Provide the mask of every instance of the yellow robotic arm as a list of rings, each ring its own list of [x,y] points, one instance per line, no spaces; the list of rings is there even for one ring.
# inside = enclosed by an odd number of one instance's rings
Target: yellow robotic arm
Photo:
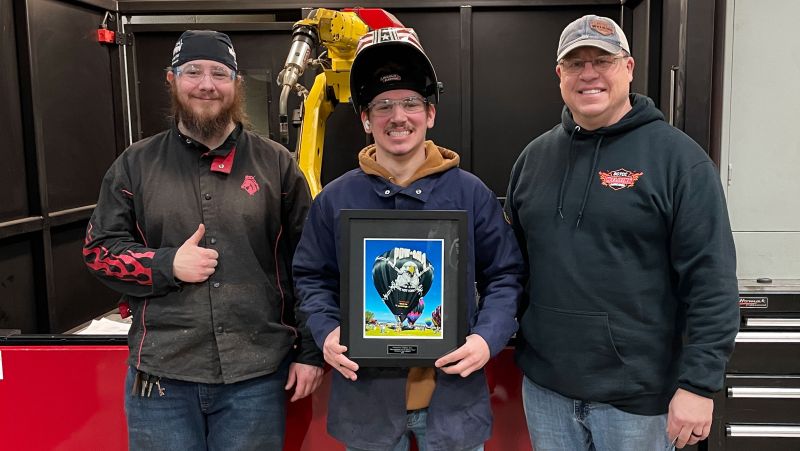
[[[337,11],[320,8],[312,11],[307,18],[294,24],[292,44],[284,68],[278,76],[281,93],[279,106],[280,138],[283,144],[288,144],[288,96],[294,90],[305,97],[302,109],[302,119],[296,157],[300,168],[304,174],[314,197],[322,190],[321,171],[326,121],[337,103],[346,103],[350,101],[349,74],[359,39],[370,30],[390,26],[403,26],[391,14],[379,9],[358,8],[353,10]],[[297,82],[309,64],[322,66],[323,71],[316,76],[310,92]],[[311,59],[312,49],[321,44],[327,50],[315,60]]]
[[[370,30],[355,12],[343,12],[324,9],[315,9],[307,18],[297,22],[294,27],[292,46],[284,68],[279,77],[279,82],[282,86],[279,108],[280,133],[282,142],[288,143],[288,129],[287,98],[293,89],[305,95],[302,111],[302,122],[297,151],[297,161],[308,182],[313,197],[321,191],[321,168],[325,131],[325,124],[336,102],[349,102],[350,95],[349,82],[349,72],[359,38]],[[310,61],[311,48],[321,43],[327,50],[328,60],[321,64],[324,72],[317,75],[310,91],[306,94],[303,87],[296,83]]]

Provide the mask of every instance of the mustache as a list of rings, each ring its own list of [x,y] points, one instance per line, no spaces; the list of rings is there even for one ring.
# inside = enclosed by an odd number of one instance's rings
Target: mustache
[[[388,124],[385,128],[384,130],[388,132],[395,131],[401,131],[408,130],[413,132],[416,128],[408,124],[398,125],[392,124]]]

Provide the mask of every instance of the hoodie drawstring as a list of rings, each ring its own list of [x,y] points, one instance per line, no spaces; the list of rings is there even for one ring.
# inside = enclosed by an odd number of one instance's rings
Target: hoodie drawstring
[[[597,170],[597,164],[599,153],[600,146],[603,140],[603,136],[601,135],[595,147],[593,155],[592,165],[590,170],[588,179],[586,183],[585,189],[582,201],[578,214],[576,224],[576,230],[579,228],[583,213],[588,200],[589,192],[594,176],[594,175]]]
[[[564,219],[563,212],[563,206],[565,191],[566,184],[569,172],[571,168],[572,153],[574,138],[575,133],[581,129],[581,127],[576,125],[572,131],[570,135],[570,145],[564,172],[561,183],[559,193],[557,211],[559,215],[562,220]]]

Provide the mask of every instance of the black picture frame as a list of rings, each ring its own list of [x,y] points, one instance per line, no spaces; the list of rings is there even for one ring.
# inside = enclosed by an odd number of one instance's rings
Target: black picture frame
[[[461,346],[465,341],[467,325],[467,307],[464,303],[468,252],[467,212],[457,210],[342,210],[340,214],[342,261],[340,267],[340,301],[341,327],[340,342],[348,348],[346,356],[363,367],[432,367],[437,359]]]

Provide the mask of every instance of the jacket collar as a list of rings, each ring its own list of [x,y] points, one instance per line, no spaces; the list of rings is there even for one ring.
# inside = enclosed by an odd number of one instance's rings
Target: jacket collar
[[[172,125],[172,129],[182,144],[189,148],[202,151],[202,157],[213,157],[210,167],[210,171],[230,174],[233,165],[236,149],[237,142],[242,134],[243,128],[242,124],[238,124],[221,145],[215,149],[211,150],[201,143],[188,136],[181,133],[177,126],[177,121],[173,121]]]
[[[396,182],[389,172],[376,161],[375,156],[376,150],[374,145],[367,146],[359,154],[359,165],[363,172],[371,176],[374,191],[380,197],[391,197],[397,194],[401,194],[427,202],[431,192],[436,182],[436,177],[429,176],[441,173],[458,166],[460,158],[456,152],[437,146],[431,141],[425,141],[426,160],[408,180]]]
[[[425,144],[426,159],[410,178],[406,180],[395,180],[391,173],[379,164],[376,160],[376,156],[377,150],[374,144],[366,147],[360,151],[358,156],[360,168],[367,174],[380,177],[396,185],[403,187],[407,187],[416,181],[431,175],[445,171],[453,167],[457,167],[459,163],[460,159],[459,155],[455,152],[440,146],[436,146],[433,141],[427,140]]]

